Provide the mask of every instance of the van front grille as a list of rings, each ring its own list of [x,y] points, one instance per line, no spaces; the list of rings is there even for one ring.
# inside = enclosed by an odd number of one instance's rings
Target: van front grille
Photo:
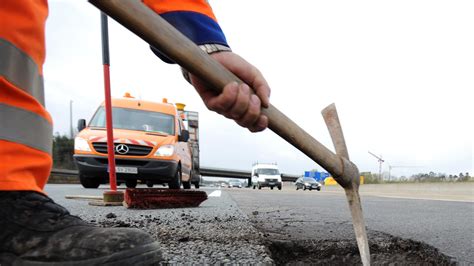
[[[119,155],[134,156],[146,156],[152,151],[153,147],[132,144],[118,143],[114,143],[115,154]],[[92,144],[94,149],[99,153],[107,154],[107,143],[105,142],[93,142]],[[121,149],[122,153],[118,152],[117,147],[119,145],[123,145]],[[126,150],[128,149],[129,150],[124,153],[122,152]]]
[[[118,166],[134,166],[138,167],[140,166],[144,166],[149,163],[149,161],[139,160],[116,159],[115,160],[115,164]],[[108,165],[108,159],[106,158],[96,158],[95,160],[102,164],[107,165]]]

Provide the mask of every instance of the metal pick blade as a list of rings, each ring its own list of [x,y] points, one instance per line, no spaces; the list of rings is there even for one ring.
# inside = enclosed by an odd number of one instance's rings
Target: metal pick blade
[[[336,181],[344,188],[349,207],[353,221],[353,225],[360,254],[363,265],[370,265],[370,253],[365,225],[360,198],[359,191],[360,176],[357,169],[357,171],[349,173],[344,173],[338,178],[335,177]],[[342,161],[346,160],[350,164],[348,151],[345,142],[341,125],[338,116],[335,104],[332,104],[322,110],[322,114],[328,129],[336,151],[336,155],[340,156]]]

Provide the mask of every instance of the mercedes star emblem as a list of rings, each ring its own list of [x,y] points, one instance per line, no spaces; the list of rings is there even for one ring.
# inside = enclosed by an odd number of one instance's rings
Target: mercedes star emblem
[[[129,151],[129,147],[127,145],[123,144],[118,144],[120,145],[117,145],[115,149],[118,154],[127,154]]]

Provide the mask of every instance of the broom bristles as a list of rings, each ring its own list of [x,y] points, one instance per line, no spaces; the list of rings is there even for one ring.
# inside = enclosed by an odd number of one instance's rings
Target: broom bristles
[[[124,199],[124,204],[127,208],[146,209],[169,208],[180,208],[197,207],[208,198],[206,192],[202,191],[194,190],[168,189],[139,188],[126,188]]]

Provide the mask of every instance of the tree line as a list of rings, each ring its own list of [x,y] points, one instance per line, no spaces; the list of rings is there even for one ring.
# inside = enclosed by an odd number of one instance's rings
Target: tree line
[[[53,138],[53,168],[62,169],[73,169],[73,170],[77,169],[75,164],[73,160],[74,148],[74,140],[66,136],[62,136],[57,133]]]
[[[387,183],[394,183],[417,182],[459,182],[474,181],[474,177],[470,176],[469,172],[463,173],[462,172],[457,175],[448,175],[444,173],[436,173],[432,171],[428,173],[422,173],[414,174],[410,176],[392,177],[388,178],[382,174],[382,177],[378,174],[369,172],[360,172],[364,177],[364,183],[368,184]]]

